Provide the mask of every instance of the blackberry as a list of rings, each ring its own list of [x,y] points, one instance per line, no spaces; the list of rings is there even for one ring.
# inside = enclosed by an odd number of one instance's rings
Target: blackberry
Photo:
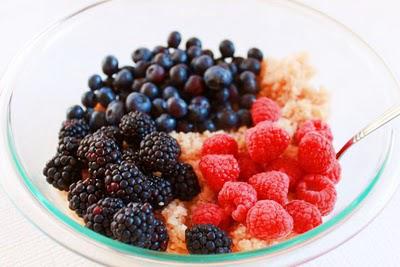
[[[74,137],[80,139],[81,139],[86,136],[89,132],[89,127],[83,119],[68,119],[63,122],[61,128],[59,132],[59,138],[60,140],[64,138],[65,137]]]
[[[150,203],[154,209],[158,209],[166,206],[173,200],[174,196],[173,196],[171,183],[167,180],[161,177],[156,176],[152,174],[149,178],[151,185],[152,194],[151,195]]]
[[[139,151],[135,150],[132,149],[132,148],[128,148],[122,151],[122,161],[124,162],[128,162],[133,163],[138,167],[140,168],[140,162],[139,155]]]
[[[104,195],[104,183],[99,179],[89,178],[85,180],[80,180],[75,183],[72,183],[69,189],[68,198],[69,204],[69,208],[75,211],[78,216],[83,217],[86,213],[88,207],[93,204],[97,203]]]
[[[119,125],[119,129],[120,128],[124,136],[126,141],[131,144],[138,146],[145,136],[155,131],[156,129],[155,123],[149,115],[147,114],[136,111],[133,111],[123,116]]]
[[[74,137],[65,137],[61,139],[60,138],[58,145],[57,152],[60,154],[70,155],[75,157],[76,155],[77,150],[79,146],[81,139]]]
[[[201,189],[199,183],[198,178],[191,165],[186,163],[178,163],[173,166],[168,172],[166,177],[170,182],[172,186],[174,196],[181,200],[185,201],[189,201],[199,194]]]
[[[176,140],[164,132],[154,132],[149,134],[141,141],[140,146],[139,156],[142,164],[147,170],[152,171],[158,171],[163,172],[172,166],[177,163],[178,158],[180,154],[180,149],[179,145]]]
[[[122,132],[117,126],[104,126],[95,132],[98,134],[102,134],[109,138],[111,138],[115,140],[117,144],[121,147],[123,143],[123,139],[124,139]]]
[[[148,178],[144,175],[134,163],[124,162],[119,165],[117,164],[113,164],[106,170],[104,179],[106,192],[109,196],[114,197],[121,198],[125,203],[134,202],[144,203],[149,201],[152,195],[151,183]]]
[[[230,253],[231,251],[232,240],[230,238],[226,233],[217,227],[211,224],[198,224],[200,225],[195,225],[190,228],[186,229],[185,234],[186,242],[186,246],[190,254],[213,254]]]
[[[56,154],[52,159],[48,161],[43,171],[44,176],[46,176],[46,181],[53,186],[59,190],[68,191],[70,185],[75,182],[81,179],[81,165],[79,161],[74,157],[70,155],[60,154]]]
[[[97,203],[93,204],[87,208],[87,212],[83,217],[86,227],[96,232],[107,236],[112,238],[112,233],[110,227],[111,222],[113,217],[115,213],[125,206],[124,202],[120,199],[116,198],[105,197],[107,198],[100,199]]]
[[[147,203],[143,204],[135,203],[131,203],[126,207],[121,209],[115,214],[111,223],[111,230],[115,238],[120,241],[125,243],[144,248],[159,251],[165,251],[167,247],[169,237],[165,226],[162,221],[158,220],[154,215],[151,205]]]

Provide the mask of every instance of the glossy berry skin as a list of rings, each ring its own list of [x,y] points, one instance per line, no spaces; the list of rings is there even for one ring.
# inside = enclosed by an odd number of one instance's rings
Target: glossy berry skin
[[[186,102],[182,99],[177,97],[172,97],[167,100],[167,110],[169,114],[176,118],[181,118],[185,116],[187,114],[188,110]]]
[[[208,49],[204,49],[203,51],[202,49],[202,55],[207,55],[211,57],[213,60],[214,58],[214,52],[213,54],[212,50]]]
[[[77,105],[74,105],[67,109],[67,116],[66,114],[67,119],[80,119],[84,117],[84,111],[81,106]]]
[[[220,43],[219,48],[219,49],[221,53],[222,57],[226,58],[227,57],[233,57],[235,50],[235,48],[233,42],[229,40],[224,40]]]
[[[187,81],[189,73],[188,72],[187,66],[182,64],[178,64],[178,65],[172,67],[169,72],[170,79],[172,84],[176,86],[180,86],[184,84]]]
[[[157,117],[166,112],[167,108],[167,102],[164,100],[160,98],[157,98],[152,101],[152,105],[151,114],[153,117]]]
[[[126,109],[128,112],[131,111],[137,111],[141,112],[146,113],[150,112],[151,108],[151,102],[149,98],[143,94],[135,92],[134,92],[130,94],[129,94],[125,102]]]
[[[149,81],[157,84],[162,82],[164,80],[165,76],[165,71],[163,67],[157,64],[153,64],[149,66],[146,71],[146,79]]]
[[[111,55],[109,55],[105,57],[102,62],[102,69],[103,73],[109,76],[111,76],[116,73],[118,72],[118,61],[116,57]]]
[[[256,100],[256,96],[253,94],[244,94],[240,99],[240,107],[244,108],[245,109],[250,109],[252,105],[255,101]]]
[[[201,52],[202,52],[201,48],[196,46],[194,46],[190,47],[187,51],[187,53],[189,61],[192,61],[193,59],[198,57],[201,56]]]
[[[209,119],[202,122],[198,123],[197,127],[199,132],[210,131],[208,132],[213,132],[217,130],[217,128],[214,122],[210,119]]]
[[[165,113],[161,115],[156,119],[157,130],[158,129],[159,131],[170,132],[176,129],[176,120],[170,115]]]
[[[192,37],[188,39],[186,43],[186,49],[190,48],[192,46],[196,46],[201,48],[202,47],[202,43],[201,43],[200,39],[199,39],[196,37]]]
[[[93,111],[91,115],[88,123],[91,130],[94,131],[98,129],[107,124],[105,113],[106,112],[97,111]]]
[[[240,70],[245,71],[247,70],[252,72],[257,75],[259,74],[261,69],[261,65],[259,61],[257,59],[251,58],[246,58],[248,59],[244,59],[243,62],[240,63],[239,68]]]
[[[248,58],[252,58],[256,59],[261,62],[263,59],[263,54],[261,50],[257,48],[252,48],[248,50],[247,56]]]
[[[96,104],[97,102],[95,98],[95,94],[91,91],[86,91],[88,92],[83,93],[81,98],[81,102],[85,107],[89,108],[93,108]]]
[[[232,76],[231,72],[222,67],[218,66],[215,66],[208,68],[204,75],[204,79],[206,84],[210,89],[217,90],[227,87],[231,84],[232,80]]]
[[[123,102],[121,101],[115,100],[109,104],[107,108],[105,113],[106,117],[107,124],[112,125],[117,125],[124,114],[125,108],[125,106]]]
[[[140,61],[146,61],[144,62],[150,61],[150,60],[152,56],[152,52],[147,48],[138,48],[133,52],[131,56],[133,61],[136,63]]]
[[[169,70],[173,64],[173,62],[169,54],[163,53],[162,52],[157,54],[156,54],[152,60],[153,65],[154,64],[157,64],[164,68],[165,70]]]
[[[185,50],[177,49],[171,54],[171,58],[174,63],[175,64],[184,63],[186,64],[188,60],[188,56]]]
[[[135,67],[135,78],[144,78],[146,76],[146,72],[149,66],[150,66],[150,62],[144,61],[143,60],[138,62],[137,63]]]
[[[133,82],[134,77],[131,71],[127,69],[122,69],[116,74],[114,82],[114,87],[118,90],[126,90],[130,88]]]
[[[222,129],[227,130],[232,129],[238,126],[239,118],[237,114],[233,110],[225,109],[223,110],[218,112],[217,115],[216,120],[217,118],[217,126]]]
[[[258,88],[255,74],[253,72],[249,71],[244,71],[240,74],[239,79],[242,91],[245,91],[243,92],[254,94],[258,92]]]
[[[111,102],[116,99],[116,96],[112,89],[108,87],[102,87],[102,88],[96,91],[95,92],[96,99],[98,103],[100,103],[103,107],[107,107],[107,105]]]
[[[238,89],[235,84],[231,84],[228,88],[229,94],[229,100],[231,103],[235,103],[239,102],[240,96],[239,90]]]
[[[102,86],[102,79],[100,75],[95,74],[91,76],[90,76],[88,80],[88,87],[93,91],[101,88]]]
[[[208,116],[210,111],[210,104],[207,98],[202,96],[194,97],[191,101],[191,103],[188,108],[189,112],[189,117],[192,121],[196,122],[200,122],[205,120]]]
[[[252,122],[251,113],[246,109],[241,109],[237,111],[237,114],[239,118],[239,124],[244,126],[248,126],[248,127],[252,126]]]
[[[229,98],[229,90],[228,88],[224,88],[216,92],[214,96],[213,96],[215,100],[219,103],[223,103],[227,101]]]
[[[153,99],[157,97],[158,97],[159,91],[156,85],[152,83],[148,82],[147,82],[143,84],[140,89],[140,93],[141,93],[147,96],[148,98]]]
[[[177,126],[176,128],[177,132],[182,132],[186,133],[193,132],[195,130],[195,126],[194,124],[184,120],[182,121],[183,120],[179,121],[178,120]]]
[[[195,73],[199,75],[203,75],[206,70],[212,66],[213,66],[214,62],[212,58],[210,56],[206,55],[200,55],[192,60],[191,65],[192,68],[194,72]]]
[[[94,111],[94,109],[92,108],[87,108],[85,111],[84,118],[86,123],[89,123],[90,118],[92,114]]]
[[[179,97],[179,95],[178,91],[175,87],[169,86],[168,86],[164,88],[162,94],[162,98],[166,100],[167,100],[172,97]]]
[[[170,33],[167,40],[168,47],[173,48],[178,48],[179,45],[182,39],[180,32],[174,31]]]
[[[205,85],[204,81],[202,77],[198,75],[191,75],[185,84],[184,88],[184,92],[192,96],[197,96],[202,94],[205,90]]]
[[[168,53],[168,49],[166,47],[159,45],[155,47],[154,47],[152,51],[152,54],[155,55],[159,53]]]

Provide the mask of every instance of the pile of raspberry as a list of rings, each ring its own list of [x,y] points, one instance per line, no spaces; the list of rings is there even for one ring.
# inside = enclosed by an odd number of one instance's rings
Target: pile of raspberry
[[[332,144],[333,136],[328,124],[320,120],[308,120],[300,123],[293,137],[276,123],[280,118],[280,107],[272,100],[262,96],[253,103],[251,114],[254,125],[245,132],[245,148],[241,149],[235,139],[228,134],[216,134],[205,141],[202,148],[202,156],[199,164],[199,168],[206,183],[216,194],[217,198],[207,203],[203,203],[193,208],[191,219],[192,225],[203,224],[212,224],[228,232],[239,224],[244,224],[249,235],[256,238],[270,241],[284,238],[292,234],[299,234],[309,231],[322,223],[322,216],[326,216],[333,210],[337,196],[335,185],[339,182],[341,174],[341,167],[335,156],[335,152]],[[298,148],[296,157],[285,152],[290,145]]]

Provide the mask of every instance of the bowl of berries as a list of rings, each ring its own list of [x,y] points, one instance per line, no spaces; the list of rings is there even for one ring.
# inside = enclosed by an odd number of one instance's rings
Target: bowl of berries
[[[1,185],[19,210],[34,224],[60,244],[92,260],[112,266],[198,266],[270,264],[293,265],[312,259],[338,246],[363,229],[383,208],[397,188],[400,156],[398,134],[394,125],[381,129],[353,148],[338,160],[335,154],[349,137],[399,99],[399,86],[383,60],[362,40],[340,23],[315,10],[290,1],[171,1],[167,4],[155,1],[106,1],[94,4],[58,22],[30,43],[12,63],[1,82]]]

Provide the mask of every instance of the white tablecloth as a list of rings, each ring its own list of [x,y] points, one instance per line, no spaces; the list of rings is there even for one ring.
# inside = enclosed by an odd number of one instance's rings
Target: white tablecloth
[[[300,1],[323,11],[347,25],[369,42],[387,61],[399,78],[400,72],[400,3],[395,0],[353,0],[349,1],[343,0],[328,1],[314,0],[304,0]],[[0,266],[98,266],[95,264],[77,255],[62,247],[48,238],[26,220],[15,208],[1,190],[0,192]],[[398,192],[380,216],[363,231],[350,241],[333,251],[305,265],[306,266],[400,266],[400,255],[397,240],[400,240],[400,229],[399,225],[400,217],[400,192]],[[7,64],[18,50],[33,36],[42,30],[47,24],[92,2],[88,0],[77,0],[73,1],[61,0],[1,0],[0,5],[0,75],[5,69]]]

